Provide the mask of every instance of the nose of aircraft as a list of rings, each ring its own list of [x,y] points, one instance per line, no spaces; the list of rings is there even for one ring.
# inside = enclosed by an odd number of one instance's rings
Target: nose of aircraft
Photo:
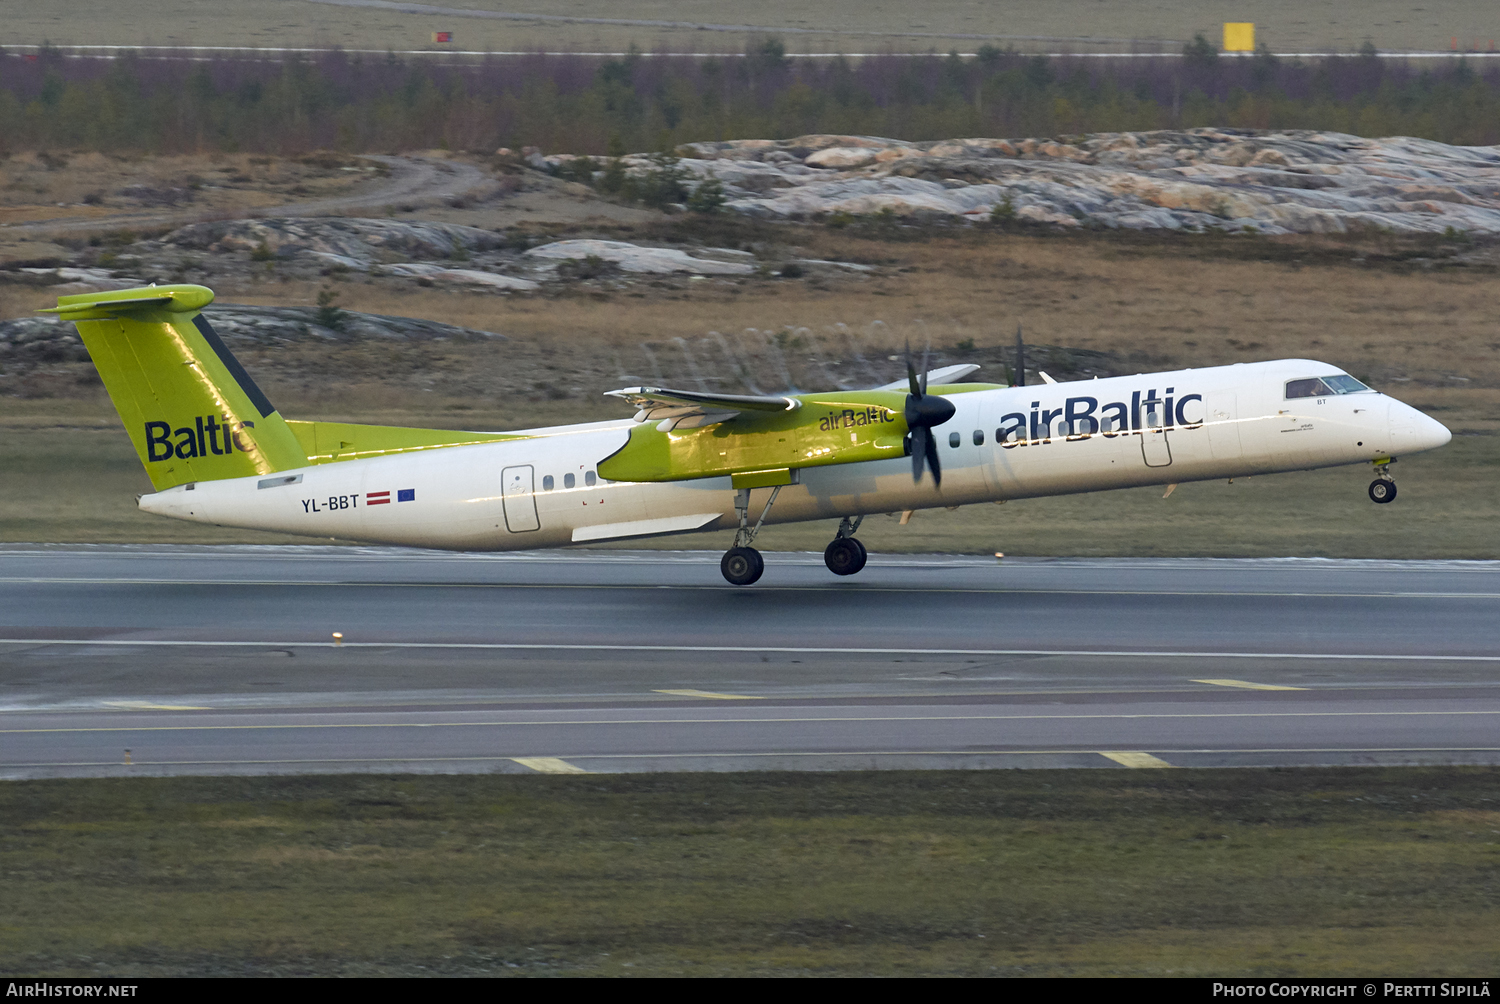
[[[1389,423],[1392,455],[1402,455],[1434,449],[1450,443],[1452,436],[1451,431],[1440,422],[1405,404],[1393,401],[1389,413]]]

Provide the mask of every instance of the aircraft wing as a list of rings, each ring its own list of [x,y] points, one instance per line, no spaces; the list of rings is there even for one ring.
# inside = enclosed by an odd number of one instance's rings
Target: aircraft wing
[[[742,411],[783,412],[801,408],[801,402],[794,398],[776,395],[742,395],[720,394],[660,388],[633,387],[607,392],[605,396],[621,398],[637,407],[636,421],[657,421],[665,432],[677,427],[696,428],[728,420]]]
[[[979,364],[957,364],[928,371],[926,385],[932,386],[956,383],[981,368]],[[909,384],[906,378],[871,389],[882,391],[905,391],[909,389]]]

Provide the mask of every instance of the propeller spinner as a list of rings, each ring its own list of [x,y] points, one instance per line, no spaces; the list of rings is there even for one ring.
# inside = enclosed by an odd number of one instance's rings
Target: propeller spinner
[[[925,467],[930,467],[936,487],[941,485],[941,466],[936,439],[932,432],[933,428],[947,422],[955,413],[955,406],[942,396],[927,394],[928,352],[924,350],[920,380],[912,359],[909,342],[906,347],[906,359],[910,392],[906,399],[904,417],[910,433],[913,482],[920,482]]]

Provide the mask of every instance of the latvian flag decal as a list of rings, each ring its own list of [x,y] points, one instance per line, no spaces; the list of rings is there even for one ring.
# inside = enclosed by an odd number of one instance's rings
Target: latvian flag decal
[[[370,506],[391,503],[391,491],[383,491],[381,492],[371,492],[366,495],[366,505]],[[403,489],[396,492],[396,501],[405,502],[415,500],[415,489]]]

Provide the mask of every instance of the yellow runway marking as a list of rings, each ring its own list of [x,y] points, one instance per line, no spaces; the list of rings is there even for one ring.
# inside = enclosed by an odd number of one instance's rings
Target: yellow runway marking
[[[660,689],[652,692],[676,696],[728,700],[758,700],[763,698],[755,696],[729,694],[691,689]]]
[[[1174,766],[1169,763],[1151,754],[1141,752],[1111,751],[1099,751],[1099,755],[1114,761],[1126,767],[1133,768],[1169,768]]]
[[[517,763],[540,773],[563,774],[581,774],[590,772],[559,758],[549,757],[529,757],[527,758],[511,758]]]
[[[214,710],[205,706],[188,706],[155,704],[144,702],[127,701],[125,702],[104,702],[105,706],[125,710],[151,710],[174,711],[207,710]]]
[[[1308,689],[1305,688],[1266,684],[1232,679],[1196,679],[1191,682],[1234,688],[1269,691],[1302,691]]]

